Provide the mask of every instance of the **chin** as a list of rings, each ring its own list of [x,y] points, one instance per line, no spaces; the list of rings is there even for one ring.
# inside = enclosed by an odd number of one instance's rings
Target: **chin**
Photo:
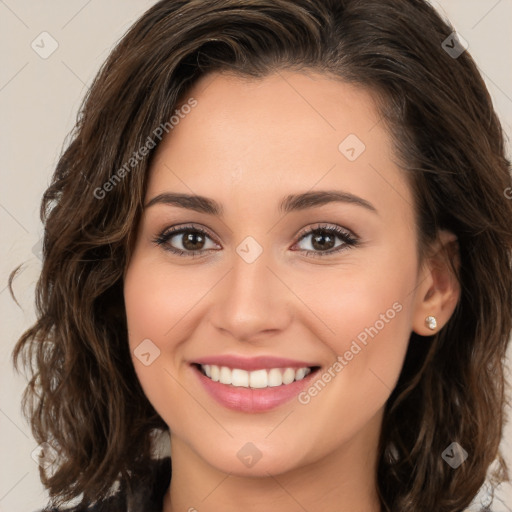
[[[254,437],[254,441],[250,441],[251,437],[249,433],[248,435],[227,439],[223,442],[214,442],[204,441],[196,443],[189,441],[185,441],[195,454],[199,458],[215,469],[224,473],[229,473],[235,476],[245,477],[249,476],[264,477],[285,473],[308,463],[304,459],[305,448],[303,443],[298,443],[297,446],[284,445],[281,440],[272,440]]]

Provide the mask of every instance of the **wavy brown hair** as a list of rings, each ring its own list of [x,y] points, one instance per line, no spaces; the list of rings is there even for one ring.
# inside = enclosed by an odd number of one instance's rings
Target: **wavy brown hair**
[[[117,481],[131,491],[148,471],[153,452],[153,433],[169,429],[147,400],[135,374],[129,351],[122,281],[140,217],[148,172],[155,151],[126,165],[159,126],[166,124],[199,77],[220,70],[255,79],[283,70],[311,70],[370,90],[379,101],[381,118],[393,135],[397,158],[414,191],[420,255],[424,255],[441,228],[457,234],[459,246],[461,298],[448,324],[429,340],[412,333],[402,374],[386,405],[379,448],[378,487],[383,511],[454,512],[465,509],[477,494],[493,461],[498,463],[497,481],[508,478],[506,466],[499,453],[507,391],[504,369],[505,354],[512,325],[512,204],[505,191],[511,187],[510,164],[504,153],[504,134],[477,66],[467,51],[456,58],[441,45],[454,30],[425,0],[162,0],[149,9],[127,32],[104,63],[85,98],[70,139],[42,200],[41,217],[44,224],[43,266],[36,290],[37,322],[20,336],[12,355],[15,366],[22,360],[31,379],[24,395],[24,409],[37,442],[53,444],[59,457],[51,472],[41,469],[41,477],[54,505],[80,498],[82,507],[106,499]],[[443,461],[441,454],[455,440],[470,454],[456,471]]]

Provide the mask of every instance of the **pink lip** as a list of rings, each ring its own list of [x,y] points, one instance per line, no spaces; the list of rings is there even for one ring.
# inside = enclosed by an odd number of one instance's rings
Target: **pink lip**
[[[306,386],[310,385],[311,379],[316,376],[317,371],[313,371],[303,379],[299,381],[295,381],[287,385],[257,389],[232,386],[216,382],[204,375],[198,366],[192,365],[191,367],[201,384],[210,395],[220,404],[229,409],[241,412],[253,413],[269,411],[289,401],[298,395]],[[288,364],[282,367],[290,367]],[[237,369],[241,366],[233,366]],[[298,365],[301,367],[306,365]]]
[[[231,368],[236,368],[250,371],[262,369],[283,368],[296,368],[318,366],[318,365],[307,362],[271,356],[261,356],[248,358],[232,355],[219,355],[217,356],[205,357],[193,361],[193,363],[203,365],[210,364],[208,365],[225,366]]]

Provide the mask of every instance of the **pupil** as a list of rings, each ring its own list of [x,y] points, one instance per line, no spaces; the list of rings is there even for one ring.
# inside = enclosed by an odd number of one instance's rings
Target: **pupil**
[[[316,249],[329,249],[333,247],[334,238],[333,235],[328,232],[324,231],[320,231],[319,234],[313,236],[312,246]],[[327,242],[321,242],[322,239],[327,239]]]
[[[184,236],[183,245],[186,249],[193,250],[198,250],[197,243],[201,244],[202,240],[201,239],[203,238],[201,234],[197,233],[190,232]],[[199,238],[199,243],[198,241]],[[199,249],[201,248],[200,246]]]

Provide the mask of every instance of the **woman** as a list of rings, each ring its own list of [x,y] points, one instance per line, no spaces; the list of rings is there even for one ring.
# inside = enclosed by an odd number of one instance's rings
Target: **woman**
[[[35,438],[47,448],[41,475],[56,508],[78,499],[75,510],[214,511],[463,511],[475,498],[493,461],[500,463],[495,481],[508,478],[498,450],[503,428],[505,395],[504,359],[511,327],[511,273],[512,205],[506,194],[511,185],[501,127],[477,67],[452,29],[426,2],[418,0],[223,0],[208,2],[162,0],[136,22],[109,57],[88,93],[71,143],[60,160],[41,207],[45,228],[43,269],[37,288],[38,321],[19,340],[12,357],[34,362],[25,402]],[[171,458],[154,461],[159,432],[169,437]]]

